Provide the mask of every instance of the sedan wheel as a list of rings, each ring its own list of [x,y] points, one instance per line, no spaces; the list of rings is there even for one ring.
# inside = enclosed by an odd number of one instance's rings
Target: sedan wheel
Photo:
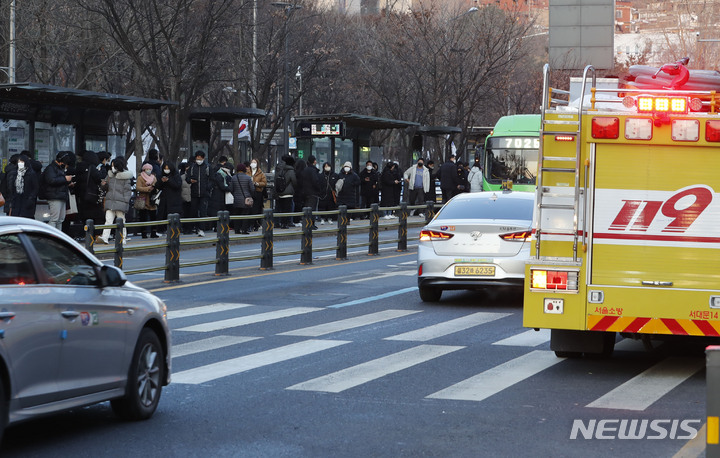
[[[424,287],[419,287],[419,291],[420,297],[424,302],[438,302],[440,299],[442,294],[442,290],[438,288]]]
[[[111,401],[113,411],[122,418],[129,420],[143,420],[151,417],[156,409],[160,398],[164,377],[164,352],[157,336],[152,330],[145,328],[141,333],[137,343],[129,371],[125,397]]]

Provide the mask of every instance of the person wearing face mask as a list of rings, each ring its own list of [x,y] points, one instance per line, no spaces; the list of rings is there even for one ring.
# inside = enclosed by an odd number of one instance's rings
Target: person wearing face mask
[[[318,206],[318,211],[331,211],[337,209],[335,193],[334,189],[338,176],[332,169],[329,163],[325,162],[323,165],[322,171],[320,174],[320,192]],[[330,218],[320,218],[320,225],[330,221]]]
[[[198,217],[203,218],[208,216],[208,205],[210,193],[212,189],[212,185],[210,179],[209,166],[205,159],[205,154],[202,150],[195,153],[195,160],[190,166],[186,176],[186,182],[191,184],[191,207],[190,211],[191,217],[196,218]],[[204,222],[196,224],[195,229],[199,237],[204,237],[204,232],[207,226]]]
[[[227,206],[225,197],[227,192],[230,192],[230,183],[232,176],[233,165],[226,160],[217,167],[217,169],[212,178],[212,189],[210,195],[208,206],[208,216],[217,217],[218,212],[227,210],[232,212],[232,204]]]
[[[74,177],[70,174],[66,174],[66,169],[72,160],[72,152],[66,151],[59,151],[55,160],[44,169],[41,179],[41,187],[44,191],[42,196],[48,201],[48,207],[50,215],[48,224],[62,231],[62,225],[65,219],[66,213],[66,208],[69,197],[69,186]]]
[[[425,204],[425,194],[430,191],[430,173],[428,169],[424,167],[424,161],[421,157],[417,162],[415,166],[412,166],[406,170],[403,176],[407,192],[406,197],[406,202],[410,205],[421,205]],[[414,210],[414,216],[424,216],[422,210]]]
[[[137,194],[135,202],[135,207],[139,212],[139,221],[146,222],[152,221],[157,208],[151,197],[157,184],[157,178],[153,173],[153,166],[149,163],[142,165],[142,170],[137,179],[136,186]],[[159,237],[154,226],[145,226],[142,230],[142,238],[155,238]]]
[[[349,161],[344,163],[342,170],[338,175],[339,177],[336,183],[337,201],[338,206],[342,205],[346,205],[348,209],[354,209],[358,207],[358,200],[361,181],[359,177],[352,169],[351,163]],[[338,184],[342,181],[342,185]]]
[[[161,166],[162,174],[156,185],[156,189],[161,190],[160,201],[158,208],[158,219],[163,220],[167,219],[169,214],[179,214],[182,219],[183,215],[182,180],[176,169],[174,164],[170,162],[164,162]]]
[[[267,184],[267,177],[258,165],[259,164],[257,159],[252,159],[250,162],[250,166],[246,172],[251,178],[253,183],[253,206],[250,213],[257,215],[262,214],[264,206],[264,195]],[[261,219],[251,220],[252,230],[258,230],[261,224]]]
[[[360,193],[361,199],[361,208],[370,208],[372,203],[378,203],[379,179],[378,172],[374,169],[373,162],[368,160],[366,163],[365,169],[358,174],[361,181]],[[369,218],[369,214],[364,214],[362,219]]]
[[[4,210],[7,215],[11,215],[11,208],[12,204],[11,200],[7,196],[9,195],[8,182],[8,175],[17,169],[17,163],[19,156],[18,154],[13,154],[10,158],[6,166],[4,172],[0,176],[0,194],[4,195],[5,201]]]
[[[293,157],[289,155],[283,155],[280,161],[275,168],[275,190],[276,194],[275,213],[288,213],[292,212],[293,198],[297,184],[297,180],[294,167],[295,161]],[[283,229],[289,228],[292,224],[291,217],[281,217],[278,222],[278,228]],[[278,185],[278,177],[282,177],[285,185],[281,190]]]
[[[396,188],[400,184],[400,180],[396,173],[397,164],[391,161],[389,161],[386,165],[381,174],[381,200],[380,207],[392,207],[397,205],[395,196],[397,192]],[[392,219],[392,211],[387,210],[384,219]]]
[[[107,192],[104,199],[105,221],[106,225],[114,224],[117,217],[125,222],[125,216],[129,208],[129,203],[132,196],[132,187],[133,173],[128,170],[124,157],[117,157],[111,161],[111,166],[106,181]],[[102,235],[95,239],[100,243],[109,244],[111,229],[104,229]],[[122,242],[124,245],[127,240],[127,231],[123,227]]]
[[[9,215],[34,219],[37,197],[39,189],[39,179],[30,165],[30,158],[22,154],[17,158],[17,166],[8,173],[7,180],[7,191],[6,200],[11,202],[11,211]]]

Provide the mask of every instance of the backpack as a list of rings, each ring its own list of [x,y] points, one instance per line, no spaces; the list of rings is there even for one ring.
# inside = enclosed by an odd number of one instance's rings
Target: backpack
[[[277,173],[276,172],[274,186],[275,184],[275,193],[280,194],[284,192],[287,186],[287,182],[285,176],[285,168],[284,168],[280,171],[283,173]]]

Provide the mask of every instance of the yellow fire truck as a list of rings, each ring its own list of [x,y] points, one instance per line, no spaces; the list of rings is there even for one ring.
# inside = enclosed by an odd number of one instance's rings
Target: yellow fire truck
[[[523,319],[525,327],[551,329],[551,348],[560,357],[575,357],[584,354],[611,354],[618,333],[645,341],[660,335],[720,336],[720,139],[720,95],[709,89],[715,76],[705,70],[694,79],[684,66],[685,60],[660,68],[673,77],[644,78],[646,84],[598,86],[593,66],[584,68],[579,99],[571,100],[570,92],[550,88],[550,68],[545,65],[538,174],[532,253],[526,267]]]

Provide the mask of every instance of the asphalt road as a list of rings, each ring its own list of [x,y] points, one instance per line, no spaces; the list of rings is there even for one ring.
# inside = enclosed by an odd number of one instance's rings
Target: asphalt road
[[[610,456],[672,456],[684,447],[687,456],[694,456],[688,436],[705,423],[705,376],[703,346],[692,342],[667,343],[648,353],[638,341],[620,341],[612,359],[560,359],[549,350],[549,333],[522,329],[522,296],[520,291],[446,292],[440,304],[421,303],[416,288],[416,251],[412,248],[405,254],[385,249],[379,256],[355,255],[342,262],[318,257],[311,266],[299,266],[296,259],[277,262],[274,271],[259,271],[256,264],[233,266],[230,277],[215,277],[211,266],[186,271],[182,283],[165,285],[157,274],[136,275],[130,279],[153,291],[168,304],[173,337],[173,383],[164,389],[156,416],[145,422],[125,423],[113,417],[108,402],[8,428],[2,443],[2,456],[42,457],[153,456],[255,457],[347,457]],[[595,437],[617,437],[622,420],[640,429],[645,419],[646,433],[641,440],[601,439]],[[574,422],[584,426],[571,437]],[[591,423],[604,427],[588,432]]]

